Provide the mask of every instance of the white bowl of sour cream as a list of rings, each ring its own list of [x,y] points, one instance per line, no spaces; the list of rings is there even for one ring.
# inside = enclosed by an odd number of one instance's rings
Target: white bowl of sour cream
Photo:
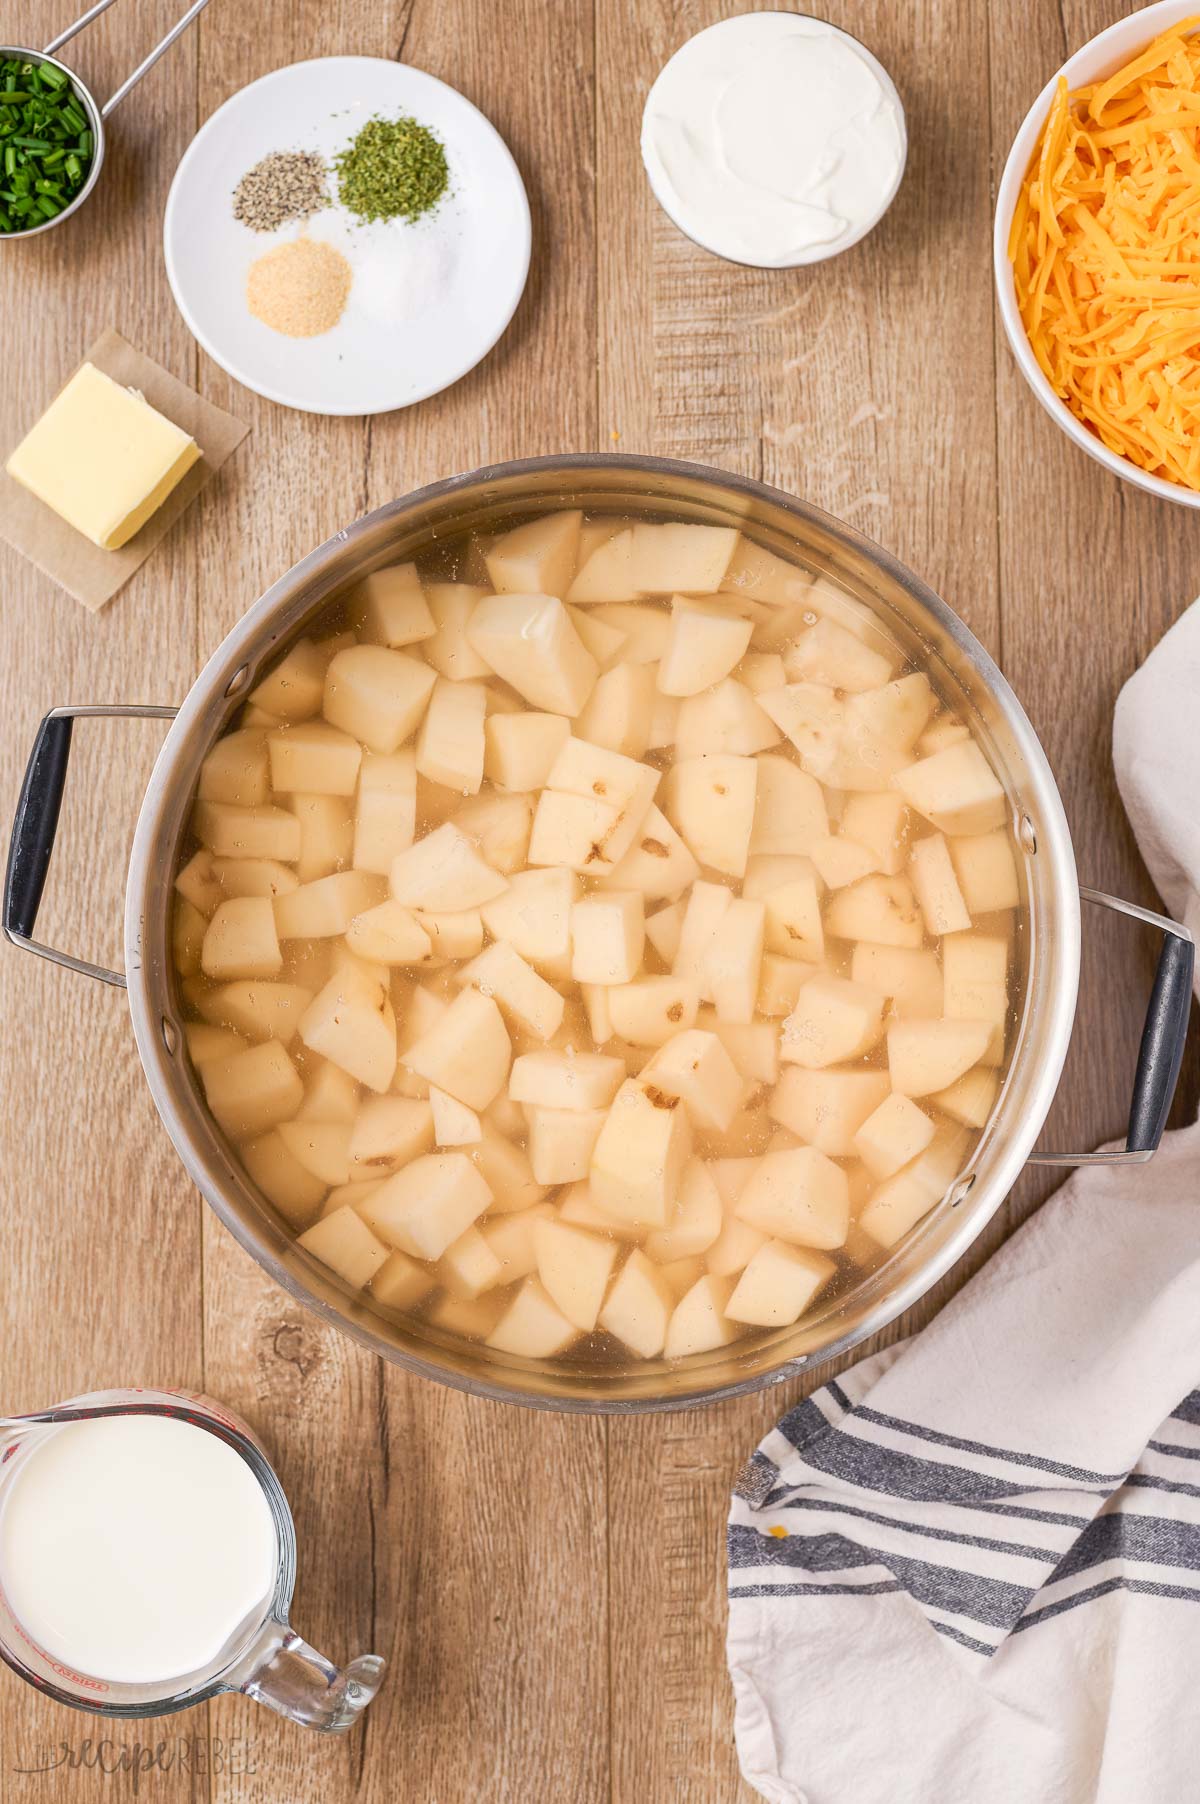
[[[728,261],[768,268],[800,267],[827,259],[860,241],[888,210],[903,177],[907,147],[903,104],[886,70],[858,40],[821,20],[789,12],[755,12],[725,19],[693,36],[665,65],[649,92],[643,115],[641,149],[652,191],[665,213],[694,242]]]

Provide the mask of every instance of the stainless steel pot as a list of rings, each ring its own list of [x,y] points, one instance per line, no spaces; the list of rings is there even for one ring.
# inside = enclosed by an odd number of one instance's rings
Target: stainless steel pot
[[[157,1108],[190,1174],[232,1234],[291,1295],[381,1355],[433,1378],[493,1398],[558,1409],[619,1412],[674,1408],[748,1391],[791,1375],[809,1361],[841,1354],[907,1309],[953,1264],[1000,1205],[1033,1148],[1055,1092],[1072,1028],[1079,975],[1080,896],[1135,916],[1166,935],[1143,1038],[1126,1151],[1112,1155],[1040,1154],[1040,1162],[1075,1164],[1086,1158],[1148,1159],[1159,1141],[1178,1074],[1187,1022],[1194,948],[1187,931],[1173,922],[1078,886],[1070,834],[1049,764],[1021,706],[987,653],[944,602],[886,552],[817,510],[754,481],[666,460],[597,455],[551,458],[496,466],[429,486],[365,516],[302,560],[257,602],[209,660],[180,709],[60,708],[45,717],[32,755],[14,829],[5,894],[4,933],[15,944],[127,989],[137,1045]],[[997,1106],[966,1170],[940,1205],[876,1271],[801,1324],[670,1366],[660,1361],[586,1372],[499,1355],[431,1328],[379,1313],[304,1252],[238,1165],[208,1113],[186,1055],[168,931],[172,884],[201,762],[260,674],[344,587],[372,570],[468,530],[489,531],[548,509],[577,506],[738,526],[769,548],[827,574],[872,604],[954,707],[967,712],[1009,794],[1024,898],[1018,944],[1020,1007],[1011,1061]],[[75,716],[111,713],[173,717],[139,815],[127,886],[124,978],[32,940],[57,822]]]

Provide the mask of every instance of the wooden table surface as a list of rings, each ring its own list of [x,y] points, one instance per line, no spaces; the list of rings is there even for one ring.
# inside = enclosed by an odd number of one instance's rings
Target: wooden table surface
[[[104,178],[83,214],[60,232],[0,252],[3,446],[31,422],[99,330],[109,324],[254,429],[236,456],[106,612],[94,618],[4,547],[0,817],[8,822],[39,716],[64,701],[178,702],[206,657],[261,590],[307,550],[364,511],[439,475],[510,457],[599,448],[677,455],[760,477],[817,503],[888,546],[934,585],[997,656],[1040,733],[1061,786],[1084,881],[1154,904],[1111,780],[1108,733],[1117,689],[1200,587],[1196,517],[1121,485],[1067,444],[1025,391],[995,323],[990,272],[991,191],[1023,109],[1065,53],[1126,9],[1114,1],[824,0],[818,11],[859,34],[892,72],[909,112],[909,170],[886,223],[854,251],[809,272],[759,272],[718,262],[682,238],[652,203],[637,154],[642,98],[665,57],[732,0],[218,0],[115,117]],[[299,1804],[600,1804],[749,1800],[737,1772],[723,1652],[723,1516],[738,1465],[800,1387],[688,1414],[616,1421],[548,1416],[471,1400],[388,1368],[290,1303],[218,1224],[188,1182],[149,1100],[120,993],[0,948],[1,1411],[21,1412],[112,1383],[193,1386],[226,1400],[264,1435],[294,1506],[300,1540],[297,1626],[334,1659],[375,1648],[392,1661],[388,1685],[353,1735],[327,1744],[237,1697],[101,1741],[106,1726],[45,1704],[0,1668],[0,1804],[129,1797]],[[171,173],[197,126],[243,83],[290,61],[336,52],[402,58],[455,84],[492,118],[518,157],[534,209],[534,271],[517,317],[498,349],[456,388],[409,411],[367,420],[318,420],[257,400],[200,353],[171,302],[159,228]],[[161,729],[82,726],[41,927],[53,944],[118,963],[123,880],[135,815]],[[1082,1150],[1122,1125],[1155,946],[1126,922],[1089,917],[1076,1040],[1047,1135]],[[102,97],[181,10],[182,0],[115,5],[70,54]],[[971,1254],[893,1333],[917,1329],[1049,1190],[1028,1176]],[[40,44],[72,16],[73,0],[8,0],[2,35]],[[119,1770],[162,1738],[169,1744],[151,1771]],[[1190,1062],[1177,1114],[1196,1111],[1196,1061]]]

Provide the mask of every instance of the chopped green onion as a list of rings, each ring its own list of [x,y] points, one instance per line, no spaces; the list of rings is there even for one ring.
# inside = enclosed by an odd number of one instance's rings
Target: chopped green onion
[[[36,203],[37,209],[48,218],[54,217],[63,210],[60,204],[43,195]]]
[[[0,236],[21,231],[57,216],[79,195],[89,178],[96,147],[85,100],[66,72],[53,64],[30,57],[0,57],[0,201]]]

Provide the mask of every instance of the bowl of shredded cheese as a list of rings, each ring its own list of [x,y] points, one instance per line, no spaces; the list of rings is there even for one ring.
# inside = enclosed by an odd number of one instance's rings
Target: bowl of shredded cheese
[[[1020,369],[1045,410],[1076,444],[1113,473],[1149,492],[1185,505],[1200,506],[1200,0],[1161,0],[1100,33],[1073,56],[1042,90],[1015,137],[999,186],[994,236],[994,269],[1002,323]]]

